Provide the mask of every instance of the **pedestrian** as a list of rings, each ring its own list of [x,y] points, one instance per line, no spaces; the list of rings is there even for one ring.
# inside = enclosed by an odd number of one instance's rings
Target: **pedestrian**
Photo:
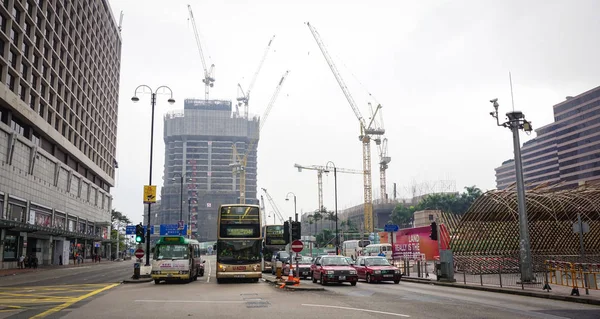
[[[18,268],[21,269],[25,268],[24,266],[24,262],[25,258],[21,253],[21,255],[18,260]]]
[[[62,255],[59,255],[59,265],[63,265],[63,259]]]

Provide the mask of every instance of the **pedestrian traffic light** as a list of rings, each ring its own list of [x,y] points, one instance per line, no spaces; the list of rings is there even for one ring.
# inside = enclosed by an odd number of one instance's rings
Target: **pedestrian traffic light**
[[[284,224],[284,233],[283,238],[284,236],[285,244],[291,243],[290,242],[290,226],[288,221],[285,221]]]
[[[437,241],[438,239],[438,233],[437,226],[436,222],[432,222],[431,225],[431,230],[430,239]]]
[[[137,225],[136,226],[135,237],[135,241],[138,243],[144,243],[145,241],[145,237],[143,225],[139,224]]]
[[[301,238],[301,223],[296,221],[292,221],[292,240],[300,240]]]

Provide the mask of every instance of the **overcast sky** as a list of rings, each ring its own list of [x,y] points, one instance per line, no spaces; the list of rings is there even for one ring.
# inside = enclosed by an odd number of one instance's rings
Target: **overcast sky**
[[[293,204],[284,200],[290,190],[297,195],[298,211],[312,211],[318,206],[316,171],[297,172],[293,164],[324,165],[331,160],[340,168],[362,169],[362,148],[358,138],[359,124],[305,23],[309,21],[319,32],[363,115],[369,116],[367,102],[381,103],[391,159],[387,175],[390,198],[394,182],[400,197],[409,197],[411,185],[421,185],[419,189],[452,188],[461,192],[464,186],[475,185],[485,190],[495,188],[494,168],[513,156],[511,134],[507,129],[498,127],[489,113],[492,109],[489,99],[499,98],[501,115],[512,109],[508,73],[512,72],[515,104],[537,128],[552,122],[552,105],[561,102],[568,95],[575,95],[600,85],[599,2],[594,0],[544,1],[279,1],[110,0],[116,20],[123,11],[121,71],[116,186],[112,191],[113,207],[125,213],[136,223],[142,220],[142,187],[148,183],[149,162],[150,98],[146,95],[135,105],[130,99],[137,85],[170,86],[177,102],[170,107],[165,96],[159,96],[156,110],[153,176],[153,183],[161,187],[164,165],[163,116],[166,112],[183,109],[183,99],[204,96],[203,71],[186,5],[191,4],[207,59],[216,65],[216,80],[210,98],[235,100],[237,82],[246,88],[272,35],[276,35],[272,48],[256,83],[250,104],[250,114],[262,114],[282,74],[289,69],[290,74],[262,130],[259,144],[258,187],[267,188],[286,218],[293,215]],[[362,175],[338,174],[338,203],[340,209],[363,203]],[[373,145],[373,198],[379,198],[378,149]],[[334,181],[331,173],[324,181],[325,206],[333,209]],[[522,134],[522,142],[533,137]]]

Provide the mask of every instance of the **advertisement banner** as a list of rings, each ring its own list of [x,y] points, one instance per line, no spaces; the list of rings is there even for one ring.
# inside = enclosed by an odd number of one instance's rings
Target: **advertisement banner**
[[[439,259],[438,242],[430,238],[431,230],[430,225],[421,227],[402,229],[394,233],[393,250],[394,259],[418,259],[435,260]],[[383,232],[379,233],[381,239],[381,243],[391,243],[390,237],[390,233]],[[447,244],[450,240],[441,238],[440,239],[442,249],[448,249]],[[440,233],[445,235],[449,234],[445,231],[445,227],[442,223],[440,226]]]

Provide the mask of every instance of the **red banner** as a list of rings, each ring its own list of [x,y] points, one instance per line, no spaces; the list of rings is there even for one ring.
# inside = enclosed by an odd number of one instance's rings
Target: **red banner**
[[[431,230],[431,226],[425,226],[416,228],[400,229],[398,232],[394,233],[395,237],[393,243],[393,253],[394,259],[408,258],[409,259],[416,259],[435,260],[439,259],[439,255],[438,242],[430,238]],[[448,249],[448,244],[449,240],[447,231],[445,225],[441,224],[439,238],[440,236],[441,249]],[[383,232],[379,234],[381,243],[392,243],[389,239],[389,233]]]

